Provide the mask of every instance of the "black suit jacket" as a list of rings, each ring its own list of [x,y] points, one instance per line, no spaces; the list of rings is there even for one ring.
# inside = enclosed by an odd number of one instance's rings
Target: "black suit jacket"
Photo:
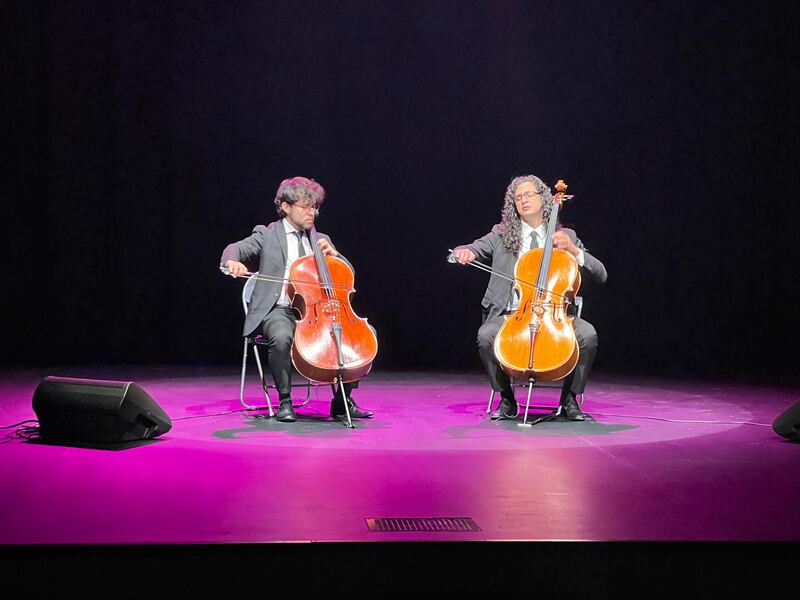
[[[513,276],[516,263],[518,257],[507,250],[503,244],[501,234],[501,224],[496,224],[488,234],[467,245],[458,247],[457,249],[467,248],[476,254],[477,260],[491,265],[494,270]],[[493,274],[490,278],[482,303],[483,308],[489,312],[488,317],[492,317],[498,315],[504,311],[510,302],[513,288],[512,282]],[[587,252],[583,244],[578,238],[574,230],[567,228],[560,229],[567,234],[576,246],[584,251],[584,266],[580,268],[581,276],[597,283],[604,283],[607,278],[607,272],[602,262]]]
[[[257,225],[250,236],[227,246],[223,252],[220,261],[223,266],[229,259],[244,263],[251,271],[256,270],[261,274],[271,277],[282,278],[285,272],[287,257],[287,236],[282,219],[266,225]],[[244,324],[243,335],[247,336],[254,332],[279,299],[283,284],[279,282],[270,282],[258,280],[255,285]],[[319,236],[332,243],[327,235],[317,232]],[[342,255],[338,256],[346,261]]]

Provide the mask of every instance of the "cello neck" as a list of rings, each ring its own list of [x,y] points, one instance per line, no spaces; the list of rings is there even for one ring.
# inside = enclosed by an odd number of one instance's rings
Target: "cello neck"
[[[558,215],[558,205],[554,202],[549,218],[545,236],[542,258],[536,284],[538,289],[545,289],[547,283],[553,248],[553,243],[552,236],[555,231]]]
[[[308,232],[313,254],[316,262],[320,280],[326,290],[331,290],[333,286],[332,279],[324,256],[317,243],[319,236],[313,224],[311,228]]]
[[[563,180],[559,180],[554,187],[557,193],[553,197],[553,202],[551,211],[548,220],[544,243],[541,263],[536,283],[537,289],[546,289],[549,273],[553,249],[553,242],[552,237],[556,230],[558,219],[558,215],[561,205],[567,197],[564,193],[568,186]]]

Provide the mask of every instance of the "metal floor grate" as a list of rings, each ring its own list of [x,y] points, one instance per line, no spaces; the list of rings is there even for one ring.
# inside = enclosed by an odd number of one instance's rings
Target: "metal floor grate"
[[[481,530],[472,518],[449,518],[366,518],[369,531],[374,532],[459,532],[470,531],[475,532]]]

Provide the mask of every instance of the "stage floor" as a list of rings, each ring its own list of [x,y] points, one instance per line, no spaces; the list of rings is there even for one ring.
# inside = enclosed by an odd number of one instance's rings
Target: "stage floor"
[[[173,429],[158,440],[120,450],[48,445],[19,438],[7,429],[0,441],[0,544],[99,544],[250,543],[313,541],[479,540],[685,540],[800,541],[799,479],[800,446],[775,435],[770,426],[775,417],[798,400],[796,390],[732,384],[597,376],[591,382],[584,408],[594,418],[583,423],[550,422],[524,429],[515,422],[491,422],[485,413],[489,389],[480,374],[424,373],[373,373],[353,395],[361,406],[377,411],[351,431],[327,417],[330,388],[321,388],[294,424],[258,419],[238,410],[238,373],[232,369],[114,367],[0,372],[0,426],[35,417],[30,398],[42,377],[52,375],[135,381],[150,393],[173,419]],[[368,518],[446,518],[472,518],[479,531],[370,532]],[[535,389],[534,402],[556,404],[558,390]],[[254,403],[263,398],[253,378],[246,397]]]

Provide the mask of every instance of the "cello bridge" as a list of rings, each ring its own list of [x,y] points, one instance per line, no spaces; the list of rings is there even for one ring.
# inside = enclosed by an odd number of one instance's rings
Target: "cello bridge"
[[[341,310],[341,302],[337,300],[329,300],[324,303],[322,307],[322,312],[327,315],[331,317],[335,320],[338,320]]]
[[[313,310],[309,312],[309,323],[314,324],[319,321],[320,318],[328,317],[328,318],[338,322],[341,311],[341,302],[337,300],[327,300],[322,302],[318,302],[313,305]]]

